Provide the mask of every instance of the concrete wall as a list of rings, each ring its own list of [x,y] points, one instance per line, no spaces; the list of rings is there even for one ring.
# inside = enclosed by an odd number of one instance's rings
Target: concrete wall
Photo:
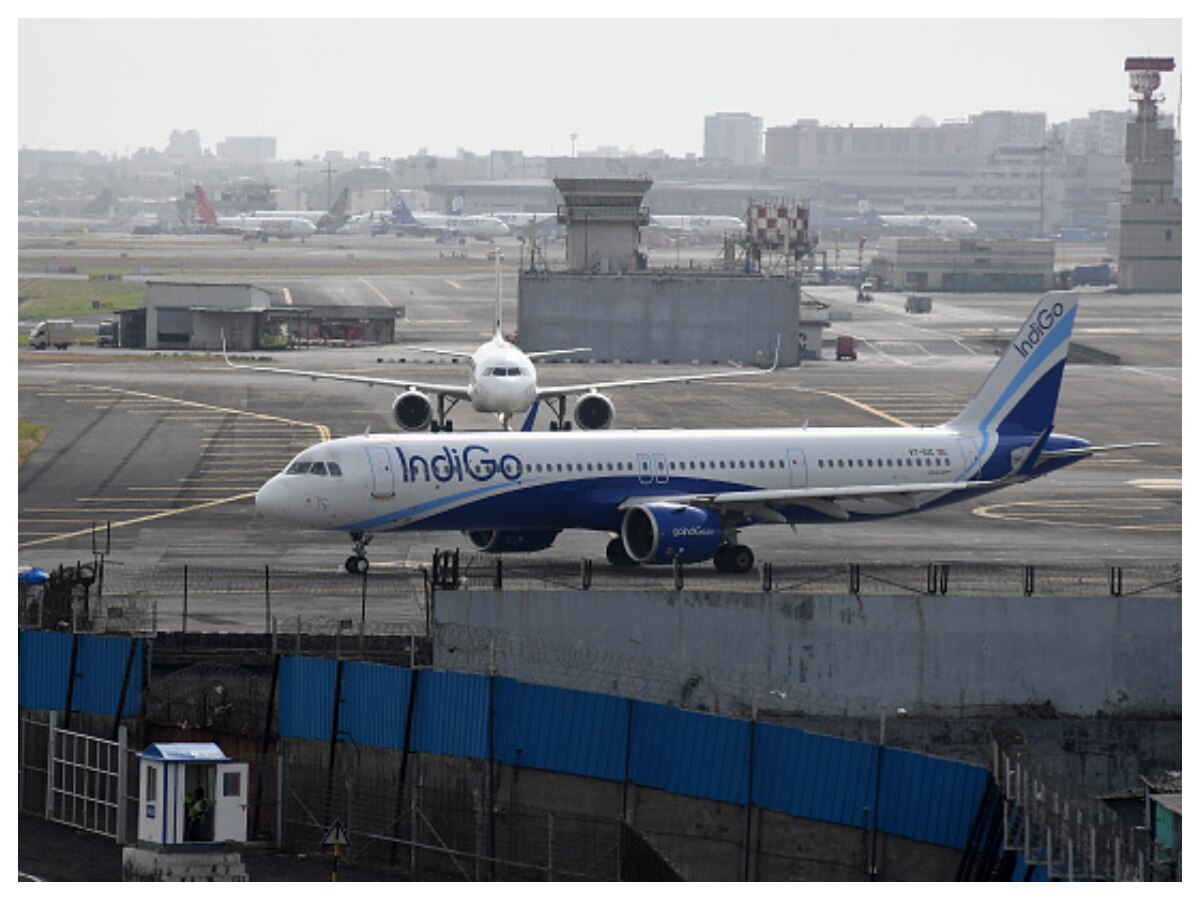
[[[753,707],[784,714],[874,718],[903,708],[908,714],[955,719],[1002,709],[1039,707],[1070,716],[1178,717],[1182,714],[1181,599],[1108,596],[1039,598],[936,595],[888,596],[550,591],[542,592],[440,592],[436,596],[434,665],[464,671],[490,671],[522,680],[740,715]]]
[[[687,881],[781,880],[867,881],[873,839],[870,830],[793,817],[779,812],[687,797],[621,783],[450,757],[415,754],[408,759],[403,797],[397,800],[401,752],[340,744],[333,773],[328,770],[329,743],[293,740],[285,742],[283,845],[296,849],[318,847],[328,819],[337,815],[347,826],[356,863],[390,863],[403,871],[415,861],[417,877],[488,878],[492,874],[485,857],[495,855],[498,878],[544,879],[545,866],[552,858],[559,873],[583,873],[592,878],[616,877],[615,823],[623,818]],[[953,880],[961,853],[952,849],[880,834],[874,847],[883,880]],[[394,856],[387,840],[370,840],[384,834],[401,842]],[[332,788],[332,809],[323,808],[327,785]],[[407,843],[412,837],[428,848],[412,852]],[[456,864],[441,849],[459,851]]]
[[[744,364],[771,363],[778,338],[780,343],[779,365],[792,366],[798,362],[799,293],[796,280],[742,275],[705,274],[664,276],[643,273],[628,275],[582,275],[562,274],[522,275],[519,285],[518,327],[520,344],[527,352],[581,346],[592,348],[578,358],[602,361],[723,364],[733,360]]]

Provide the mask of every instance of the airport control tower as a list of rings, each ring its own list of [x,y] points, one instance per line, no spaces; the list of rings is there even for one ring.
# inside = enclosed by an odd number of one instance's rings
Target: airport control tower
[[[1173,128],[1163,126],[1158,109],[1161,95],[1156,95],[1163,73],[1175,71],[1173,58],[1149,57],[1130,57],[1124,62],[1137,105],[1136,117],[1126,124],[1124,167],[1120,199],[1110,207],[1109,243],[1118,261],[1119,291],[1131,293],[1182,291],[1182,205],[1175,197],[1175,134]]]

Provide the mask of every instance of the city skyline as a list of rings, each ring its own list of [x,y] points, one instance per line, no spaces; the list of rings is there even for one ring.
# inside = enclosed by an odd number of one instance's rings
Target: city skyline
[[[347,20],[277,19],[20,19],[18,30],[18,147],[126,156],[144,147],[163,149],[172,131],[197,131],[206,152],[230,136],[275,136],[279,159],[311,159],[331,151],[377,158],[516,150],[534,156],[566,156],[612,146],[623,152],[703,155],[704,117],[723,112],[747,112],[762,119],[764,130],[811,118],[827,125],[906,126],[922,116],[939,124],[992,110],[1046,113],[1048,123],[1086,117],[1090,111],[1132,109],[1124,59],[1128,56],[1173,56],[1178,70],[1162,79],[1163,113],[1178,116],[1182,76],[1183,19],[611,19],[355,19]]]

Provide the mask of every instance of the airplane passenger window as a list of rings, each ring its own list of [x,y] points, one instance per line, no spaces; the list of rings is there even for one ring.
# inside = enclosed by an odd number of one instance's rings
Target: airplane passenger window
[[[558,473],[563,471],[563,467],[561,463],[557,463],[556,465]]]
[[[704,470],[705,466],[705,465],[704,461],[700,461],[699,464],[699,468]]]
[[[613,465],[610,461],[608,464],[607,462],[607,471],[613,471]],[[672,463],[672,468],[674,468],[674,463]]]
[[[869,459],[867,461],[867,466],[869,467],[873,467],[873,460]]]
[[[746,468],[746,461],[744,460],[740,460],[739,463],[739,468],[743,468],[742,469]]]

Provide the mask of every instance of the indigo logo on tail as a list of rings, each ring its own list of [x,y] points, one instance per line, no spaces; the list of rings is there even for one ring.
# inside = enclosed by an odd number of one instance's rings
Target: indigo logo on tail
[[[1062,317],[1064,310],[1062,302],[1056,302],[1051,306],[1039,311],[1029,324],[1028,332],[1018,341],[1013,343],[1013,347],[1023,358],[1027,358],[1043,338]]]

